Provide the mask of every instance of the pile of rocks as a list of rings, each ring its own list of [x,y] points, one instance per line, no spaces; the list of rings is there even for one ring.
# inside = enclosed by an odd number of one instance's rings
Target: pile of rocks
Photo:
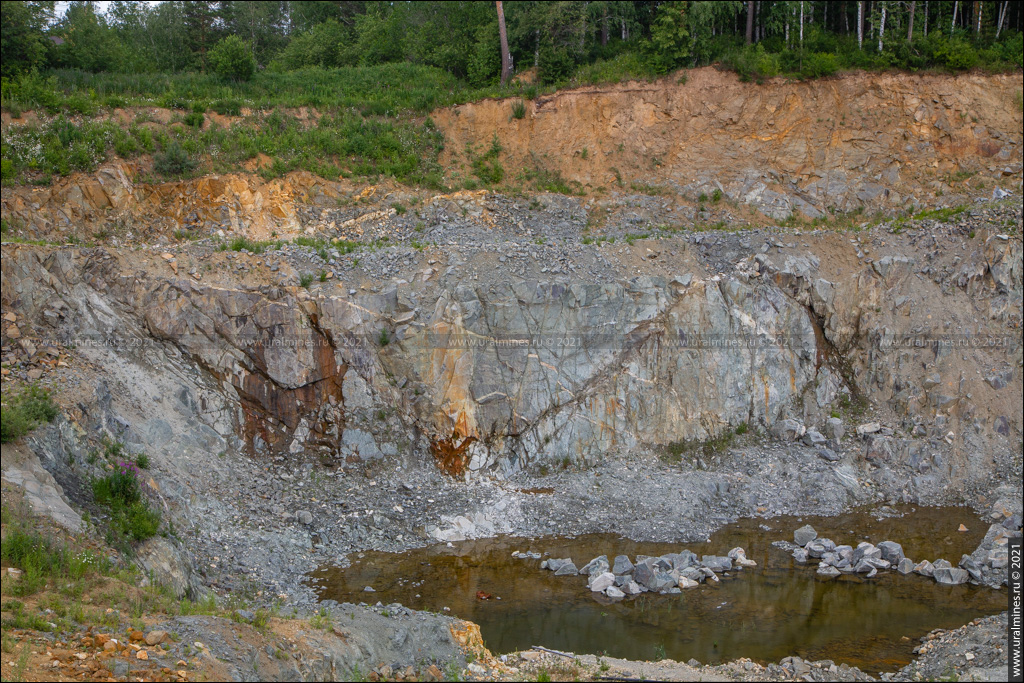
[[[876,545],[869,542],[862,542],[855,546],[837,544],[829,538],[820,538],[812,526],[806,525],[794,531],[795,547],[791,553],[798,562],[805,563],[812,559],[819,559],[817,574],[827,577],[835,577],[845,574],[855,574],[870,578],[875,576],[879,570],[894,570],[903,575],[914,573],[933,578],[939,583],[951,585],[966,583],[969,579],[977,583],[982,582],[982,574],[974,560],[969,555],[963,555],[957,568],[948,561],[940,558],[933,563],[927,560],[916,563],[905,556],[902,546],[895,541],[882,541]]]
[[[654,592],[662,594],[680,593],[682,589],[694,588],[707,581],[719,581],[718,574],[745,567],[756,566],[757,562],[747,559],[743,548],[735,547],[725,556],[705,555],[699,558],[695,553],[685,550],[656,557],[637,555],[635,563],[626,555],[617,555],[611,563],[606,555],[596,557],[579,569],[570,558],[544,560],[540,567],[554,572],[556,576],[586,575],[591,592],[601,593],[610,598],[619,599],[647,592]]]

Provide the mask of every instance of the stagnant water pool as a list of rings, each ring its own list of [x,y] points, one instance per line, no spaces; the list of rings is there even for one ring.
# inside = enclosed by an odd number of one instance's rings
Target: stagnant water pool
[[[773,540],[793,540],[792,531],[806,523],[838,543],[898,541],[912,560],[946,558],[955,565],[963,553],[971,553],[983,538],[988,526],[969,508],[922,508],[890,507],[902,516],[879,519],[871,512],[857,512],[834,517],[784,517],[742,520],[718,530],[708,543],[674,544],[632,542],[609,535],[530,539],[507,537],[434,546],[399,554],[368,552],[352,556],[350,568],[324,568],[310,577],[321,598],[344,602],[398,602],[411,608],[439,611],[448,606],[453,615],[479,623],[486,645],[497,654],[541,645],[555,649],[641,660],[665,657],[711,664],[746,657],[765,663],[790,655],[843,662],[871,673],[896,670],[909,662],[918,638],[933,629],[958,627],[977,617],[1007,609],[1007,592],[978,586],[943,586],[926,577],[884,572],[869,580],[849,575],[830,580],[818,577],[815,564],[798,565],[786,551],[770,546]],[[699,554],[722,554],[740,545],[759,566],[728,573],[718,584],[707,583],[678,595],[646,594],[616,602],[588,590],[585,576],[559,577],[539,568],[540,561],[511,558],[514,549],[573,559],[579,567],[600,554],[661,555],[685,547]],[[478,590],[494,596],[486,601],[477,598]],[[962,522],[969,530],[957,531]]]

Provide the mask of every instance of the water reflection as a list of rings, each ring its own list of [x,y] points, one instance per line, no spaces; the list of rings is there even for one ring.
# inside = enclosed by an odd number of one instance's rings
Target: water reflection
[[[962,508],[897,508],[904,516],[879,520],[864,512],[830,518],[794,517],[741,521],[717,532],[708,543],[685,545],[698,554],[723,554],[733,546],[742,545],[759,566],[725,575],[719,584],[706,584],[678,595],[647,594],[615,603],[588,591],[585,577],[557,577],[538,568],[539,560],[512,559],[513,549],[573,558],[579,566],[599,554],[659,555],[680,550],[678,545],[632,542],[606,535],[528,540],[508,537],[460,543],[451,548],[436,546],[402,554],[366,553],[348,569],[326,568],[312,575],[322,600],[400,602],[412,608],[439,611],[446,606],[456,615],[480,624],[486,644],[497,654],[541,644],[553,648],[636,659],[652,659],[661,648],[673,659],[715,663],[746,656],[766,663],[793,654],[810,659],[834,659],[874,673],[896,669],[909,662],[917,639],[932,629],[957,627],[976,617],[1006,609],[1006,593],[973,586],[943,586],[923,577],[885,572],[870,580],[849,576],[828,580],[818,578],[813,565],[797,566],[787,553],[771,546],[773,540],[791,540],[793,529],[810,522],[821,535],[843,543],[898,541],[913,560],[947,558],[955,564],[962,553],[970,553],[983,538],[986,527],[971,510]],[[494,595],[493,600],[478,600],[477,590]],[[955,531],[962,521],[971,529],[964,533]],[[377,593],[363,593],[364,586],[372,586]]]

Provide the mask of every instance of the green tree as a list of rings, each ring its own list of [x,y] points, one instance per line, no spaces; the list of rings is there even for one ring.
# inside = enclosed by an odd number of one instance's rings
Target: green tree
[[[371,65],[404,60],[406,54],[405,35],[407,26],[406,15],[409,10],[408,2],[395,5],[385,2],[368,3],[367,13],[356,17],[357,52],[360,56],[360,64]]]
[[[651,28],[651,36],[644,49],[647,63],[655,73],[663,74],[682,66],[690,54],[690,41],[686,18],[686,2],[678,1],[671,1],[660,4]]]
[[[112,70],[122,65],[122,48],[115,31],[108,26],[105,17],[96,13],[92,2],[76,1],[69,4],[63,17],[54,32],[63,38],[63,42],[55,49],[56,59],[61,66],[95,72]]]
[[[43,31],[53,14],[54,2],[35,2],[11,1],[4,2],[0,18],[0,75],[7,77],[43,66],[47,57],[48,40]]]
[[[226,0],[220,3],[219,10],[220,17],[227,32],[243,38],[251,47],[254,57],[259,65],[266,65],[287,43],[286,31],[288,24],[287,2],[281,1]]]
[[[354,48],[354,31],[334,19],[328,19],[302,34],[293,37],[275,59],[272,65],[273,70],[283,71],[315,66],[329,68],[356,64],[359,58]]]
[[[477,39],[468,66],[468,79],[471,84],[477,86],[483,86],[493,84],[499,79],[501,71],[501,58],[499,32],[497,22],[480,26],[477,31]]]
[[[250,47],[239,36],[231,35],[218,42],[209,52],[209,64],[213,71],[224,78],[240,81],[247,81],[253,76],[256,66]]]

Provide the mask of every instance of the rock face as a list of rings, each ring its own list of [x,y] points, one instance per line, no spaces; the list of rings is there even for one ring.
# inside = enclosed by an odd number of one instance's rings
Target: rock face
[[[828,234],[808,237],[807,248],[788,250],[738,241],[735,266],[714,275],[687,239],[650,241],[677,259],[657,262],[639,277],[627,265],[635,247],[626,245],[616,265],[592,245],[579,253],[609,265],[600,285],[566,274],[535,279],[506,277],[498,268],[473,276],[454,254],[441,277],[418,278],[415,257],[394,251],[403,261],[393,280],[363,290],[338,281],[310,293],[285,277],[248,284],[230,276],[198,278],[173,270],[161,254],[94,249],[55,249],[13,245],[4,248],[4,296],[25,312],[25,324],[57,337],[82,341],[81,354],[111,376],[139,389],[139,404],[170,393],[187,433],[171,433],[169,418],[151,419],[143,426],[150,441],[195,440],[199,451],[211,440],[226,439],[254,455],[310,455],[326,461],[355,463],[384,458],[424,458],[452,476],[513,473],[557,460],[593,465],[609,454],[713,439],[743,424],[759,425],[791,441],[809,433],[830,462],[820,434],[803,426],[825,422],[833,404],[854,390],[889,405],[898,416],[960,450],[959,457],[939,467],[933,448],[897,437],[890,428],[858,429],[862,457],[873,465],[897,462],[917,471],[915,485],[976,470],[981,441],[1005,428],[1020,432],[1020,399],[1008,384],[972,380],[975,368],[1006,367],[1010,384],[1021,381],[1005,348],[961,354],[891,346],[908,324],[900,310],[910,296],[992,321],[993,330],[1013,319],[1021,303],[1021,241],[989,235],[933,285],[912,257],[888,256],[861,268],[849,240]],[[957,395],[973,394],[972,402],[942,399],[923,379],[924,365],[931,376],[959,378]],[[266,269],[271,260],[204,254],[210,268]],[[189,386],[170,388],[153,368],[177,367]],[[838,358],[848,361],[855,386],[847,386]],[[913,243],[885,247],[916,253]],[[139,375],[161,378],[140,387]],[[852,260],[842,271],[831,263]],[[176,258],[187,270],[187,253]],[[484,249],[474,259],[494,257]]]

